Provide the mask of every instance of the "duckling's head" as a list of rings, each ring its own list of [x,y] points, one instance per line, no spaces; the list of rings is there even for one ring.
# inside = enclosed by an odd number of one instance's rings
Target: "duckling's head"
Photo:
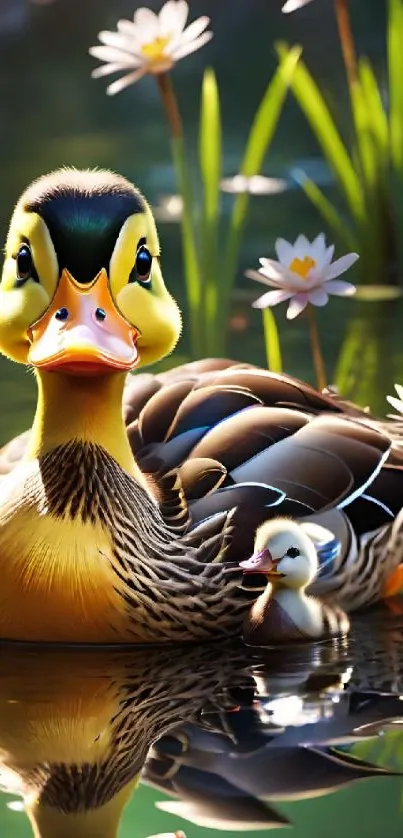
[[[150,207],[137,189],[125,179],[108,171],[94,170],[79,171],[65,168],[42,177],[29,186],[17,203],[11,222],[6,245],[5,260],[0,288],[0,351],[12,359],[41,369],[79,375],[100,374],[127,370],[157,361],[173,350],[181,333],[181,316],[177,305],[165,287],[160,266],[158,236]]]
[[[312,541],[297,522],[284,518],[278,518],[266,522],[259,527],[256,533],[253,556],[247,560],[239,563],[245,573],[261,573],[267,576],[273,586],[299,589],[304,588],[310,584],[316,576],[318,568],[318,563],[316,550]]]

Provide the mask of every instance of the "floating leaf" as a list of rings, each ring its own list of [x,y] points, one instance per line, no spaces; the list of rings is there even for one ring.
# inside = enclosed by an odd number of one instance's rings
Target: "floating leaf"
[[[397,286],[393,285],[358,285],[356,291],[355,298],[364,301],[370,302],[395,300],[403,296],[403,290]]]

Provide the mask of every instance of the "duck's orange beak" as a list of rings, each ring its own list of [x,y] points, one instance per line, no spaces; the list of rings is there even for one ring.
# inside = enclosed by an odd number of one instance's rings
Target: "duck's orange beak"
[[[121,370],[130,370],[137,365],[139,356],[136,343],[140,333],[120,313],[116,307],[112,298],[106,271],[103,268],[90,285],[83,285],[75,281],[71,274],[65,269],[62,273],[56,293],[49,307],[43,316],[29,328],[27,334],[31,345],[27,362],[40,369],[78,375],[96,375]]]

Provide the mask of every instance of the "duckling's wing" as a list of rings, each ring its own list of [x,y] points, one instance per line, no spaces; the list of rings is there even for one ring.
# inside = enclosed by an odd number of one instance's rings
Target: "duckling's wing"
[[[341,554],[343,545],[341,540],[329,529],[311,520],[312,521],[302,521],[301,526],[312,541],[317,552],[318,562],[319,567],[317,575],[323,578],[331,574],[334,568],[335,562]]]

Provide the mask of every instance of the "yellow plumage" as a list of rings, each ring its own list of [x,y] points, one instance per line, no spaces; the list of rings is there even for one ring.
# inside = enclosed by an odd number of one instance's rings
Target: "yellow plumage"
[[[38,404],[28,447],[20,466],[3,480],[0,489],[0,637],[24,640],[106,643],[201,639],[238,630],[247,599],[243,601],[235,575],[228,576],[220,564],[208,564],[223,555],[231,525],[225,517],[210,546],[207,531],[203,536],[208,556],[203,565],[203,544],[196,537],[185,542],[163,520],[151,486],[134,461],[122,413],[122,395],[128,369],[156,361],[174,349],[182,328],[179,308],[165,287],[160,266],[158,237],[152,213],[145,199],[130,183],[111,173],[64,170],[42,178],[26,190],[18,203],[10,225],[0,295],[0,351],[16,361],[33,364],[38,384]]]

